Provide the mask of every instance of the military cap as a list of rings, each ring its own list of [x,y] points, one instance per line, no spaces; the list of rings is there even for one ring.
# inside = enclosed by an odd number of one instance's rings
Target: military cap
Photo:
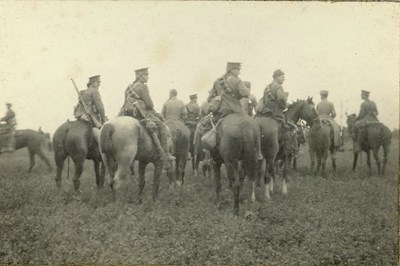
[[[235,69],[240,69],[241,67],[241,63],[237,62],[228,62],[226,68],[226,72],[228,72]]]
[[[143,68],[139,69],[136,69],[135,71],[135,75],[137,76],[144,75],[148,75],[148,68]]]
[[[95,75],[97,76],[93,76],[89,78],[89,84],[92,84],[93,82],[100,81],[100,75]]]
[[[11,107],[13,105],[11,103],[7,102],[6,105],[7,106]]]
[[[328,95],[329,92],[326,90],[321,90],[320,93],[320,95]]]
[[[197,98],[197,94],[191,94],[193,95],[189,95],[190,100],[191,99],[193,99]]]
[[[364,95],[369,96],[370,92],[368,91],[362,90],[361,93],[362,91],[362,95]]]
[[[284,75],[284,72],[280,69],[278,69],[274,71],[273,76],[274,79],[280,76]]]
[[[247,81],[243,81],[243,83],[247,88],[251,88],[251,82]]]

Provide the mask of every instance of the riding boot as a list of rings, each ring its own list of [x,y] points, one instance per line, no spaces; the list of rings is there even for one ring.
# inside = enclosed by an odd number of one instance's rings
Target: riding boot
[[[170,162],[176,158],[169,153],[168,140],[168,134],[166,126],[163,123],[163,125],[159,127],[160,143],[160,144],[165,155],[165,160],[163,160],[164,168],[164,169],[168,169],[171,167],[171,163]]]

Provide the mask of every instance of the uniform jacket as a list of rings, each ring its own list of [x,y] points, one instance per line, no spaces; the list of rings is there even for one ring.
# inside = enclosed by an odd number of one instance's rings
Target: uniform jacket
[[[163,117],[167,120],[184,120],[186,119],[188,114],[185,106],[184,102],[180,100],[175,97],[170,98],[172,99],[167,100],[164,104],[162,108],[162,113]]]
[[[317,105],[316,109],[319,116],[325,116],[333,118],[337,117],[336,116],[336,114],[335,109],[333,103],[329,101],[326,99],[322,99],[321,102]]]
[[[257,105],[257,101],[254,95],[250,94],[249,96],[241,99],[240,100],[241,105],[244,112],[250,116],[253,116],[253,109],[256,110]]]
[[[121,110],[119,115],[130,115],[137,118],[141,119],[145,117],[149,118],[151,116],[155,113],[154,109],[154,105],[149,93],[149,90],[147,85],[143,83],[139,82],[135,82],[127,86],[125,93],[125,102],[123,107]]]
[[[362,103],[360,107],[360,111],[358,116],[356,120],[359,121],[375,121],[379,120],[377,118],[378,112],[376,104],[368,99]]]
[[[96,88],[90,87],[85,90],[81,91],[80,92],[81,96],[88,110],[85,110],[88,112],[92,115],[98,120],[103,123],[105,120],[105,112],[104,108],[99,91]],[[76,118],[80,117],[84,114],[86,113],[84,108],[82,104],[79,102],[75,109],[74,114]]]
[[[186,107],[187,113],[187,118],[185,122],[188,124],[196,125],[199,120],[201,115],[201,111],[200,107],[197,103],[193,102],[189,102],[185,107]]]
[[[15,127],[17,125],[16,120],[16,116],[14,111],[10,109],[8,109],[5,116],[4,117],[0,119],[0,121],[3,121],[7,123],[7,126],[11,127]]]
[[[287,94],[285,93],[281,84],[274,80],[265,88],[262,100],[262,108],[261,113],[265,115],[266,114],[271,114],[275,117],[280,120],[284,118],[283,110],[286,108],[287,104]]]
[[[212,89],[208,98],[209,100],[217,96],[222,97],[219,105],[218,102],[210,102],[210,111],[217,112],[224,114],[233,113],[243,113],[243,111],[240,103],[240,99],[244,97],[248,97],[249,93],[249,89],[245,86],[240,78],[230,75],[217,79]]]

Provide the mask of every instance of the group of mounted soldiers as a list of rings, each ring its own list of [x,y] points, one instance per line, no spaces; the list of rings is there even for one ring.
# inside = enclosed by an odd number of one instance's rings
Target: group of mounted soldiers
[[[207,99],[201,106],[197,102],[197,94],[190,95],[190,102],[186,104],[177,98],[178,92],[174,89],[170,90],[169,98],[164,104],[160,113],[155,110],[147,83],[149,79],[149,69],[145,68],[135,70],[135,80],[125,89],[125,100],[117,116],[131,116],[145,123],[159,151],[165,168],[169,167],[169,162],[173,156],[169,153],[168,142],[168,130],[164,122],[170,119],[181,119],[192,132],[192,136],[200,120],[202,119],[202,130],[204,134],[214,125],[218,125],[218,121],[231,113],[239,113],[251,116],[269,116],[280,122],[282,130],[296,130],[296,121],[289,121],[285,114],[288,104],[288,92],[285,92],[282,85],[285,80],[285,73],[279,69],[273,72],[271,83],[267,85],[260,100],[257,102],[256,97],[250,93],[251,85],[250,81],[242,81],[239,77],[242,63],[227,62],[225,73],[214,82]],[[79,120],[88,121],[93,127],[93,132],[97,139],[102,124],[108,121],[99,90],[101,82],[100,75],[89,78],[86,89],[79,92],[79,101],[74,110],[74,117]],[[361,105],[354,132],[353,138],[355,142],[354,149],[360,150],[360,141],[358,135],[360,129],[371,121],[377,121],[378,110],[375,103],[369,100],[369,92],[362,90],[361,97],[364,101]],[[321,100],[316,107],[317,114],[329,120],[333,128],[335,147],[342,144],[341,129],[334,119],[336,115],[334,104],[328,100],[328,90],[320,90]],[[11,152],[15,150],[15,143],[14,136],[16,124],[15,114],[10,103],[7,103],[7,114],[0,120],[8,138],[7,145],[3,145],[1,152]],[[260,151],[260,147],[257,147],[256,151]]]

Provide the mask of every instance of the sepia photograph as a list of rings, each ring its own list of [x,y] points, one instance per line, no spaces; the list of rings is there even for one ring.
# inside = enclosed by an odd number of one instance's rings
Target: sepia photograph
[[[399,264],[399,166],[400,6],[393,2],[327,2],[273,1],[267,2],[193,1],[1,1],[0,9],[0,264],[63,265],[389,265]]]

